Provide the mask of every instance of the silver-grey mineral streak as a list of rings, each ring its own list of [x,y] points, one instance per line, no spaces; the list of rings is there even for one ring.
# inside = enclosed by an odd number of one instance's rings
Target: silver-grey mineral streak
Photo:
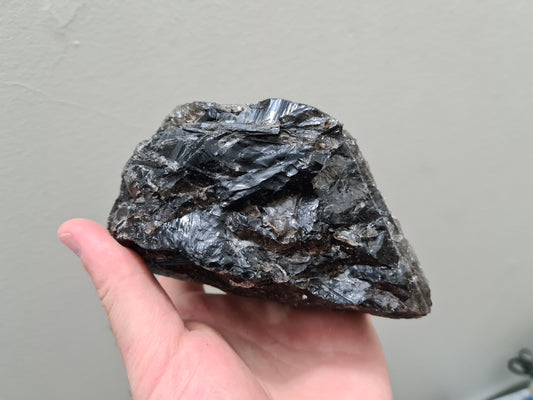
[[[415,255],[384,202],[354,139],[347,135],[337,120],[313,107],[281,99],[268,99],[252,105],[223,105],[205,102],[194,102],[176,108],[151,139],[140,143],[124,168],[120,193],[109,216],[108,229],[117,240],[140,254],[154,273],[206,283],[235,294],[273,300],[295,306],[340,310],[356,310],[394,318],[421,317],[431,310],[430,290]]]

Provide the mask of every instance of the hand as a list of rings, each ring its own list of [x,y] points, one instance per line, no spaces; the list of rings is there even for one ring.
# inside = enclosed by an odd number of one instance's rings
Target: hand
[[[369,316],[365,314],[299,310],[278,304],[230,295],[206,294],[202,285],[191,284],[164,277],[155,278],[137,254],[117,243],[102,226],[88,220],[74,219],[63,224],[58,233],[60,239],[78,255],[90,276],[107,313],[126,369],[134,399],[220,399],[241,400],[284,399],[392,399],[391,390],[383,352]]]

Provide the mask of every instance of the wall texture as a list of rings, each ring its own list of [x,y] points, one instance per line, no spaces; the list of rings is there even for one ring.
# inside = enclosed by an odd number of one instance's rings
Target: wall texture
[[[520,346],[533,346],[533,269],[531,263],[533,185],[531,175],[533,168],[533,1],[406,1],[200,1],[120,2],[72,0],[0,1],[0,199],[1,203],[0,342],[0,399],[128,399],[128,384],[109,326],[87,276],[75,258],[59,245],[54,233],[63,220],[80,215],[103,223],[117,193],[121,169],[137,142],[150,136],[173,106],[195,99],[234,103],[253,102],[268,97],[284,97],[317,106],[341,120],[358,141],[389,204],[418,253],[433,287],[435,308],[431,316],[414,322],[375,319],[389,362],[396,399],[481,399],[518,380],[505,370],[506,361]]]

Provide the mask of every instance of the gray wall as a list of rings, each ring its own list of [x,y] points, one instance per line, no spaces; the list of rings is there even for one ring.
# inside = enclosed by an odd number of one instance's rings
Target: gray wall
[[[67,218],[81,216],[104,222],[117,193],[121,169],[137,142],[152,135],[165,115],[176,105],[193,100],[210,100],[225,103],[255,102],[266,97],[284,97],[317,106],[341,120],[358,141],[371,166],[379,187],[418,253],[432,286],[435,307],[430,317],[413,321],[375,319],[389,362],[396,399],[480,399],[520,379],[505,371],[505,362],[520,346],[533,346],[533,269],[531,265],[533,113],[533,1],[255,1],[159,1],[157,7],[142,1],[117,2],[73,0],[11,1],[0,1],[0,174],[1,180],[0,399],[128,399],[127,379],[106,318],[82,266],[56,241],[55,230]]]

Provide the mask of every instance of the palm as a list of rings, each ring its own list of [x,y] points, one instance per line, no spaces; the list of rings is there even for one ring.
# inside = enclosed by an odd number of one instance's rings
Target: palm
[[[190,392],[190,398],[224,398],[225,391],[233,399],[320,399],[387,398],[389,389],[387,372],[380,345],[367,316],[360,314],[333,313],[308,310],[297,310],[276,304],[233,296],[206,294],[192,286],[185,290],[183,285],[178,286],[166,277],[161,280],[185,322],[189,329],[184,336],[192,355],[192,363],[199,372],[198,376],[189,376],[190,381],[185,390]],[[184,367],[177,358],[175,363],[169,363],[163,374],[169,377],[168,384],[176,386],[173,377]],[[164,379],[156,380],[162,393],[168,393],[168,387]]]
[[[88,220],[70,220],[59,229],[60,238],[78,253],[91,277],[109,317],[128,375],[134,399],[247,399],[387,399],[391,398],[388,375],[381,347],[368,317],[364,314],[299,310],[273,303],[229,295],[206,294],[201,287],[162,277],[157,281],[150,273],[140,258],[114,241],[103,227]]]

